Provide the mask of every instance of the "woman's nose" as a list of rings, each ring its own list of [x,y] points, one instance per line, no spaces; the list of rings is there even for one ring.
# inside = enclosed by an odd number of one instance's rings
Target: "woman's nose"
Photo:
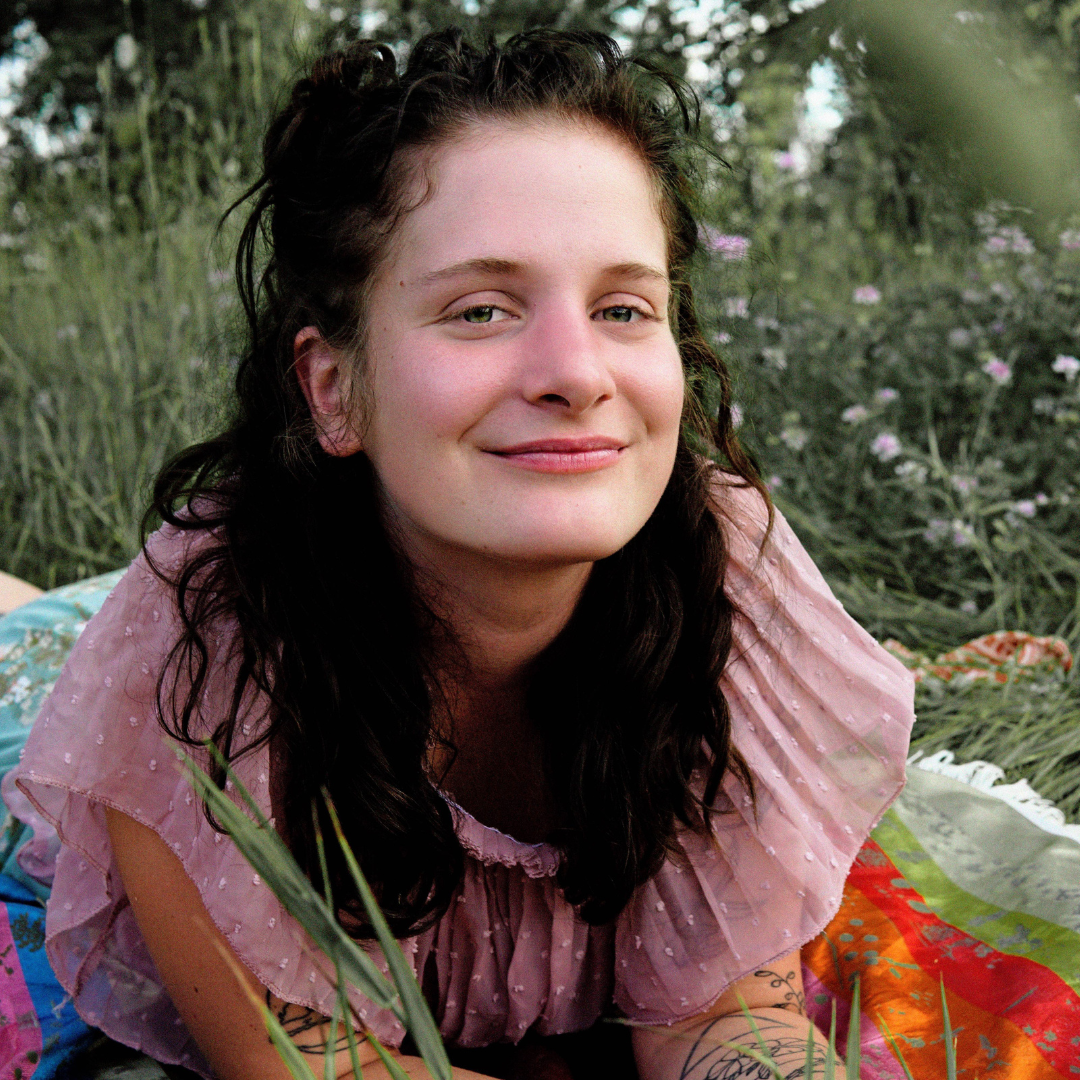
[[[595,322],[584,312],[566,306],[539,314],[522,343],[526,350],[523,393],[530,402],[575,415],[615,396],[616,387],[606,353],[604,340]]]

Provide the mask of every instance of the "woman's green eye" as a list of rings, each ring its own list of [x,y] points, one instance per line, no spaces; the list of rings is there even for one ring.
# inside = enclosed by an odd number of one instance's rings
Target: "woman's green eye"
[[[609,321],[627,323],[632,320],[634,309],[626,306],[614,306],[604,309],[604,316]]]
[[[462,317],[466,322],[476,324],[488,323],[493,321],[494,308],[491,306],[480,306],[468,309],[462,313]]]

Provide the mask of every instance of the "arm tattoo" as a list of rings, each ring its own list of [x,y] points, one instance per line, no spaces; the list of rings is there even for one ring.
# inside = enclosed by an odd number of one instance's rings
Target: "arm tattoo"
[[[325,1039],[320,1039],[319,1033],[329,1025],[331,1019],[309,1008],[284,1001],[275,1011],[270,991],[266,989],[266,1005],[274,1012],[277,1020],[302,1053],[309,1054],[326,1054],[327,1046]],[[333,1044],[333,1051],[345,1049],[348,1044],[348,1035],[344,1033],[338,1035]],[[309,1032],[316,1032],[311,1041],[300,1041],[299,1037]]]
[[[678,1080],[773,1080],[774,1074],[767,1066],[731,1047],[718,1045],[707,1037],[724,1017],[712,1021],[697,1038],[682,1067]],[[806,1039],[783,1034],[783,1029],[789,1029],[787,1025],[755,1019],[767,1052],[775,1061],[785,1080],[800,1080],[804,1076],[806,1052]],[[737,1038],[725,1037],[723,1042],[734,1042],[760,1052],[761,1047],[751,1030],[747,1027]],[[825,1066],[825,1056],[821,1044],[815,1041],[813,1063],[815,1071]]]
[[[798,990],[795,983],[796,971],[789,971],[785,977],[778,972],[766,969],[754,971],[756,977],[769,979],[771,988],[779,990],[783,986],[785,989],[783,1002],[776,1004],[770,1007],[787,1009],[805,1015],[805,995]]]

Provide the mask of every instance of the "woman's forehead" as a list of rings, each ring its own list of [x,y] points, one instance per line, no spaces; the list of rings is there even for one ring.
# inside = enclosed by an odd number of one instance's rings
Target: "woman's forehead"
[[[659,208],[657,185],[640,155],[621,138],[597,123],[545,116],[518,120],[477,120],[455,138],[438,146],[418,163],[425,191],[402,221],[396,246],[399,261],[424,274],[472,259],[500,259],[525,263],[538,256],[583,258],[591,252],[605,264],[636,263],[666,267],[666,235]]]

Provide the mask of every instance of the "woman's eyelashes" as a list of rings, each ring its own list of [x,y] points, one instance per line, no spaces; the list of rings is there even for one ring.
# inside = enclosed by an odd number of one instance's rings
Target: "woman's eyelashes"
[[[472,326],[482,326],[511,320],[520,317],[513,312],[493,304],[472,305],[453,313],[444,321]],[[604,306],[591,313],[590,318],[611,323],[627,324],[644,321],[657,321],[657,317],[644,307],[632,304],[614,304]]]
[[[511,313],[502,308],[492,305],[477,305],[463,310],[451,318],[456,318],[469,325],[481,325],[505,321],[514,317]]]
[[[619,323],[629,323],[651,318],[651,316],[638,307],[631,305],[612,305],[600,309],[597,314],[605,321]]]

